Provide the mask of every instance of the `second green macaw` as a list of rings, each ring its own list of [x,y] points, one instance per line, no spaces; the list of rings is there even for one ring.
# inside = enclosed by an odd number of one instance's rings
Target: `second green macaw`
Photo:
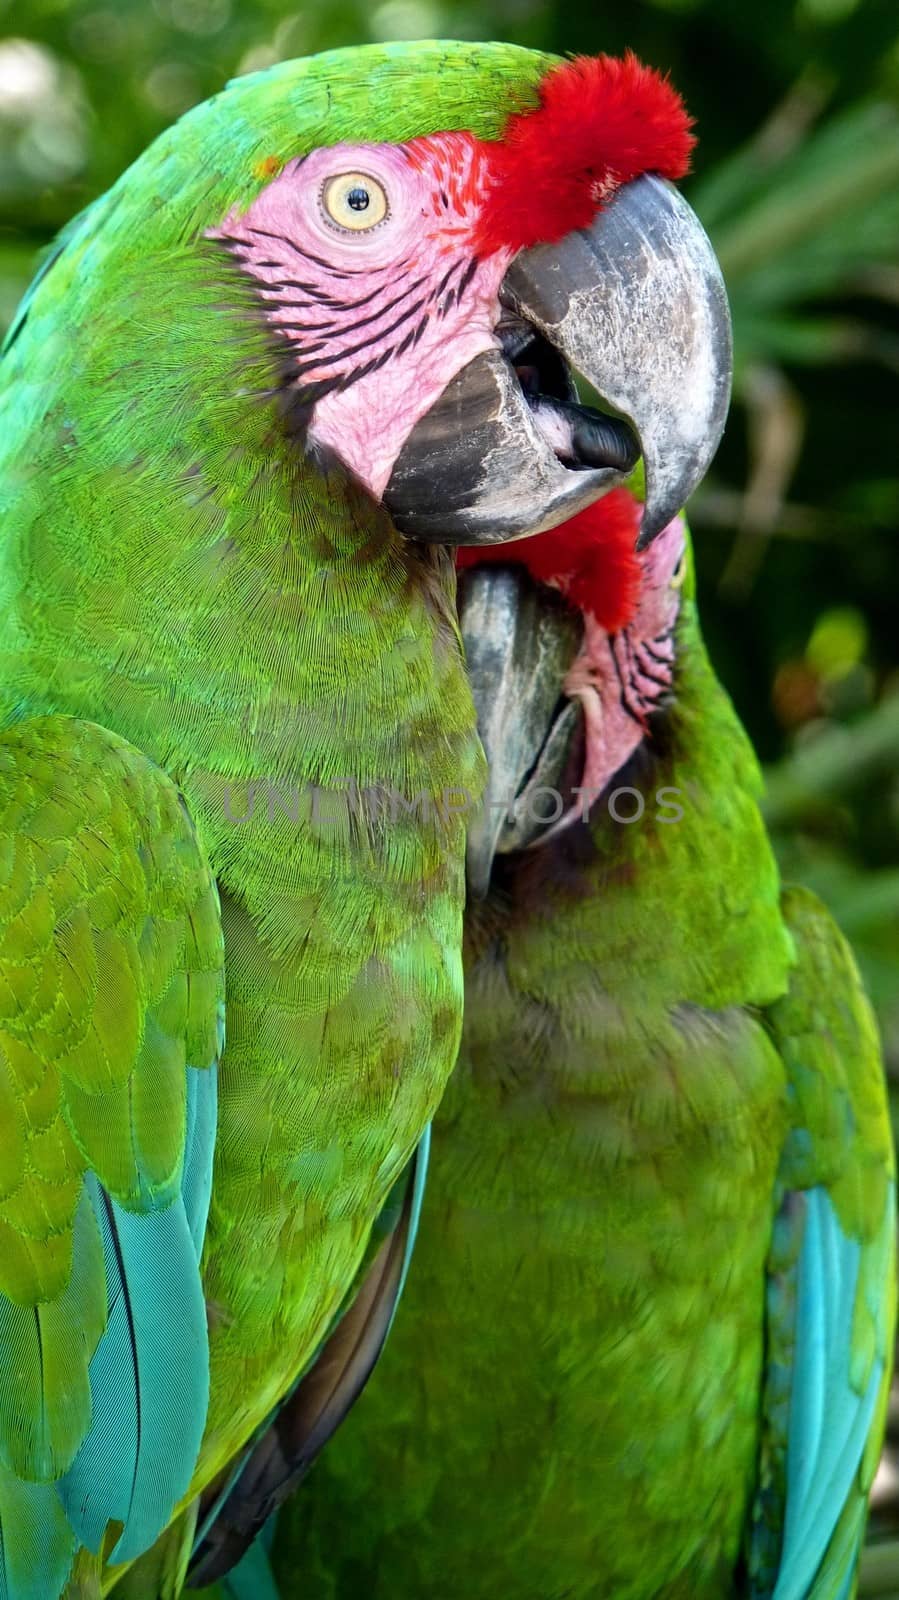
[[[883,1430],[894,1328],[894,1161],[876,1028],[849,949],[822,906],[803,889],[782,889],[760,815],[758,766],[700,643],[684,522],[677,518],[639,561],[632,554],[637,515],[623,490],[546,540],[487,554],[466,551],[460,614],[490,772],[488,806],[470,836],[465,952],[466,1005],[461,1058],[434,1124],[431,1165],[417,1248],[390,1344],[366,1394],[299,1494],[279,1514],[272,1562],[283,1600],[495,1600],[849,1600]],[[218,1549],[235,1551],[289,1488],[292,1441],[288,1410],[223,1516]]]
[[[13,320],[0,372],[0,1600],[46,1600],[106,1592],[119,1578],[140,1595],[179,1592],[199,1510],[332,1330],[391,1187],[419,1142],[453,1067],[461,1027],[464,804],[480,790],[484,764],[460,647],[448,542],[490,542],[551,528],[622,480],[642,450],[651,490],[641,535],[650,540],[704,470],[722,426],[730,371],[725,302],[709,242],[666,178],[685,171],[690,123],[672,88],[631,59],[561,63],[514,47],[418,43],[333,53],[240,79],[171,128],[63,234]],[[401,1273],[389,1249],[384,1294],[357,1310],[373,1359]],[[605,394],[618,419],[577,403],[569,361]],[[366,1374],[353,1368],[329,1417],[332,1426]]]

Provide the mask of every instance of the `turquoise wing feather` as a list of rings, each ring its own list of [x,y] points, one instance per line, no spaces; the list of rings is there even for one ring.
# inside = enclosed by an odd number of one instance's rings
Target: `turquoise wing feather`
[[[895,1320],[895,1184],[885,1087],[874,1024],[849,949],[823,909],[805,891],[789,891],[783,906],[799,956],[788,996],[771,1011],[773,1031],[787,1068],[792,1126],[780,1174],[782,1198],[769,1262],[768,1365],[764,1398],[762,1468],[749,1551],[751,1594],[763,1600],[843,1600],[854,1592],[855,1570],[864,1530],[868,1494],[876,1466],[889,1383]]]
[[[43,1600],[62,1591],[79,1543],[97,1551],[111,1521],[122,1524],[114,1553],[121,1559],[153,1542],[189,1482],[202,1437],[208,1394],[206,1312],[199,1267],[210,1197],[216,1118],[216,1069],[223,1038],[223,946],[216,885],[178,791],[170,778],[126,742],[94,725],[62,716],[18,722],[0,736],[0,1262],[0,1600]]]
[[[211,1102],[212,1112],[194,1118],[186,1154],[181,1196],[163,1210],[142,1214],[129,1213],[105,1192],[91,1173],[86,1185],[102,1231],[108,1300],[106,1329],[88,1370],[94,1402],[92,1425],[72,1466],[57,1485],[67,1516],[81,1543],[98,1553],[109,1519],[120,1521],[124,1530],[109,1555],[112,1561],[127,1561],[147,1548],[168,1520],[174,1502],[186,1491],[199,1451],[207,1411],[209,1374],[206,1312],[199,1267],[209,1196],[214,1140],[215,1073],[187,1069],[198,1093]]]

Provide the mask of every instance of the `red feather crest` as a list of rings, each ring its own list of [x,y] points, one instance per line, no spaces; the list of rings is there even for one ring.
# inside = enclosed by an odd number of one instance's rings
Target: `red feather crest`
[[[461,568],[492,562],[522,564],[536,580],[556,587],[578,611],[591,614],[607,633],[616,633],[634,617],[639,603],[642,577],[641,559],[635,548],[640,522],[640,506],[627,489],[613,490],[559,526],[529,538],[490,546],[457,548],[456,565]]]
[[[573,230],[588,226],[601,205],[619,186],[648,171],[676,181],[686,173],[695,140],[689,130],[693,124],[677,92],[662,74],[644,65],[630,51],[621,59],[605,56],[576,58],[551,69],[540,84],[540,104],[535,110],[511,116],[499,141],[483,144],[490,176],[490,191],[477,232],[476,247],[485,254],[504,247],[518,251],[539,242],[555,242]]]

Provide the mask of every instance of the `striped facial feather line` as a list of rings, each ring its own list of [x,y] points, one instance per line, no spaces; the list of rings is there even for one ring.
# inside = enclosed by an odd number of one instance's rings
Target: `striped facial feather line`
[[[641,681],[665,691],[669,688],[669,680],[666,673],[659,674],[651,670],[652,666],[659,667],[659,662],[652,663],[645,649],[640,643],[635,645],[632,641],[628,641],[628,650],[631,662]],[[640,692],[647,696],[652,693],[651,688]],[[651,663],[650,667],[646,663],[648,658]]]
[[[299,257],[325,269],[331,277],[343,279],[380,274],[394,269],[393,263],[380,267],[361,269],[340,269],[327,259],[308,250],[304,250],[288,237],[257,227],[249,227],[247,231],[252,235],[263,237],[284,245]],[[247,251],[247,241],[237,239],[233,241]],[[257,257],[255,264],[260,265]]]
[[[649,715],[664,708],[671,701],[675,661],[673,638],[671,634],[664,636],[670,652],[667,656],[651,658],[646,641],[633,639],[629,628],[625,629],[609,638],[609,652],[618,682],[622,709],[646,731],[646,720]],[[661,669],[658,676],[651,668]]]
[[[337,350],[330,361],[312,362],[301,358],[319,354],[328,344],[324,339],[300,345],[296,353],[301,359],[294,364],[294,372],[299,376],[320,368],[324,376],[328,367],[359,353],[376,339],[388,337],[424,308],[434,309],[437,317],[444,318],[461,298],[477,269],[477,258],[473,258],[456,284],[439,300],[439,288],[418,299],[387,327],[375,327],[378,322],[426,281],[420,277],[402,294],[365,318],[356,322],[343,324],[337,321],[324,325],[283,322],[272,317],[272,324],[278,332],[301,334],[321,332],[352,334],[365,326],[371,326],[371,332],[360,344]],[[384,358],[402,353],[421,337],[427,321],[424,317],[412,340],[393,345]],[[365,372],[374,368],[355,368],[343,379],[344,383],[356,380]],[[455,264],[443,280],[445,284],[461,264]]]
[[[619,659],[618,642],[621,635],[611,636],[609,643],[609,655],[617,680],[619,695],[619,701],[622,711],[645,732],[646,728],[646,718],[645,713],[634,693],[629,666],[626,656],[623,664]]]
[[[451,289],[441,302],[437,314],[442,317],[447,315],[455,303],[460,302],[476,271],[479,263],[479,258],[475,254],[470,260],[458,284]]]
[[[351,333],[376,322],[422,286],[427,281],[423,276],[412,282],[405,290],[384,306],[355,322],[344,327],[343,332]],[[283,331],[306,333],[332,333],[340,329],[342,325],[339,319],[332,318],[327,323],[296,323],[280,322],[276,325]],[[277,310],[302,309],[302,302],[282,302],[278,305]]]
[[[314,361],[299,361],[295,369],[298,374],[320,369],[324,373],[328,365],[335,365],[338,360],[342,362],[369,347],[372,342],[371,336],[360,343],[340,350],[331,357],[320,362]],[[386,328],[379,330],[379,337],[387,337],[407,322],[427,304],[427,297],[422,297],[407,308],[391,323]],[[327,341],[319,341],[300,347],[300,356],[306,356],[318,353],[327,346]],[[273,324],[277,329],[280,324]]]
[[[648,676],[640,661],[641,642],[635,644],[626,629],[608,637],[608,657],[614,672],[618,690],[618,698],[621,709],[640,729],[643,734],[648,733],[648,718],[669,703],[672,689],[673,657],[671,663],[671,676],[660,679]]]
[[[656,650],[653,647],[656,642],[655,640],[650,642],[644,641],[641,646],[642,651],[648,656],[651,661],[660,667],[665,668],[669,667],[671,662],[671,656]],[[670,642],[670,636],[662,636],[669,642]]]
[[[353,312],[394,286],[383,285],[357,301],[333,302],[334,315],[326,322],[306,322],[295,314],[308,310],[314,315],[322,310],[321,303],[287,297],[294,285],[265,285],[262,290],[271,327],[289,342],[291,358],[291,381],[303,386],[314,376],[329,386],[345,387],[409,350],[423,337],[429,314],[443,319],[459,301],[477,271],[478,259],[454,261],[430,293],[419,293],[428,281],[426,276],[417,276],[399,293],[363,317],[351,320]],[[368,362],[346,368],[346,363],[375,343],[390,338],[423,311],[426,315],[401,339],[395,339]],[[329,342],[336,334],[347,338],[363,329],[369,330],[360,342],[328,351]],[[391,323],[383,322],[400,305],[403,309]],[[406,262],[397,263],[397,275],[407,268]],[[310,340],[307,335],[323,335]]]
[[[284,300],[281,286],[263,285],[258,290],[270,312],[267,319],[272,329],[284,338],[290,355],[290,367],[281,388],[296,388],[303,396],[303,404],[308,405],[337,388],[345,388],[413,348],[425,334],[430,310],[440,317],[446,316],[455,298],[463,293],[477,265],[475,260],[465,269],[458,285],[437,305],[438,290],[447,285],[462,263],[454,263],[435,290],[413,302],[387,327],[378,326],[384,317],[423,286],[427,279],[418,277],[401,293],[367,316],[354,322],[343,322],[336,317],[325,324],[283,320],[279,314],[286,311],[321,311],[323,301]],[[366,363],[343,370],[345,362],[368,348],[374,341],[395,333],[426,307],[426,314],[403,339],[392,343]],[[371,331],[362,342],[334,350],[330,358],[318,359],[328,347],[327,337],[306,342],[301,337],[308,334],[351,335],[365,326]],[[371,303],[377,293],[383,292],[383,286],[356,302],[329,301],[328,309],[351,312],[358,306]],[[283,290],[307,286],[284,280]],[[277,268],[277,261],[265,263]]]

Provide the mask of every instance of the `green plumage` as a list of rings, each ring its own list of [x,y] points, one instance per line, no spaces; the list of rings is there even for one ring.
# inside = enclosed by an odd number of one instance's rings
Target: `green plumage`
[[[106,1413],[108,1441],[120,1467],[104,1486],[119,1521],[128,1522],[135,1493],[151,1477],[148,1501],[169,1505],[186,1487],[200,1438],[209,1382],[204,1316],[191,1221],[202,1231],[208,1198],[201,1180],[192,1194],[190,1161],[199,1098],[206,1102],[220,1048],[224,997],[223,946],[218,896],[211,868],[172,779],[116,734],[72,717],[40,716],[9,726],[0,737],[0,1087],[3,1100],[0,1301],[0,1516],[3,1600],[57,1595],[78,1544],[69,1500],[73,1487],[82,1518],[97,1486],[82,1478],[91,1422]],[[156,1384],[153,1419],[138,1406],[131,1436],[128,1392],[150,1399],[159,1328],[186,1340],[172,1371]],[[140,1266],[127,1241],[146,1230],[144,1285],[167,1297],[148,1335],[127,1321],[141,1301]],[[104,1392],[101,1372],[124,1341],[130,1356],[114,1395]],[[172,1281],[158,1281],[154,1228]]]
[[[181,1182],[186,1110],[185,1065],[208,1068],[217,1055],[216,1015],[223,1002],[222,945],[217,894],[211,872],[171,779],[117,736],[87,722],[44,716],[8,729],[0,742],[0,836],[3,842],[0,953],[0,1089],[3,1127],[0,1214],[0,1321],[7,1350],[15,1353],[15,1381],[0,1385],[0,1460],[15,1473],[38,1480],[57,1477],[71,1464],[92,1412],[86,1368],[106,1324],[106,1294],[99,1232],[84,1199],[84,1174],[91,1169],[120,1204],[137,1211],[167,1207]]]
[[[201,889],[207,861],[221,901],[204,941],[224,933],[227,1049],[221,1064],[212,1200],[201,1271],[210,1329],[211,1391],[204,1442],[191,1493],[218,1472],[308,1359],[341,1301],[383,1200],[437,1104],[457,1051],[461,1008],[462,819],[439,810],[360,813],[347,797],[347,780],[403,795],[479,792],[483,768],[454,616],[452,563],[402,541],[386,513],[342,472],[311,465],[279,404],[280,361],[246,283],[203,234],[235,206],[245,206],[284,160],[341,139],[398,139],[455,126],[494,136],[508,112],[531,102],[546,59],[514,48],[415,44],[322,56],[239,81],[182,120],[70,228],[23,304],[0,365],[0,723],[14,785],[29,773],[21,742],[55,727],[45,757],[64,774],[70,743],[91,766],[90,784],[74,773],[61,836],[60,884],[8,878],[1,907],[13,946],[5,1010],[50,1008],[66,1056],[35,1085],[33,1111],[14,1113],[14,1084],[1,1148],[3,1290],[50,1325],[64,1307],[77,1383],[44,1383],[59,1399],[18,1433],[22,1401],[9,1377],[0,1383],[0,1419],[12,1468],[54,1478],[84,1433],[90,1411],[84,1369],[104,1322],[97,1241],[89,1227],[74,1266],[71,1241],[83,1171],[89,1167],[126,1207],[160,1206],[180,1174],[183,1066],[207,1064],[221,973],[205,964],[196,994],[181,882],[170,886],[154,805],[171,806],[175,865]],[[105,890],[107,832],[132,828],[122,884]],[[35,1036],[28,1025],[3,1062],[28,1087]],[[81,994],[94,1012],[69,1033],[63,1013]],[[51,811],[59,802],[55,766],[39,793]],[[36,977],[28,964],[34,947],[54,952]],[[11,859],[16,817],[3,830],[4,862]],[[81,1556],[75,1569],[85,1583],[95,1557]]]
[[[741,728],[708,666],[688,589],[677,632],[676,697],[663,729],[616,781],[641,790],[647,807],[639,824],[616,825],[600,802],[591,821],[532,854],[497,861],[489,898],[466,911],[466,1016],[460,1060],[435,1124],[431,1170],[415,1259],[388,1350],[371,1385],[304,1489],[279,1518],[274,1564],[283,1594],[335,1600],[514,1596],[524,1600],[724,1600],[736,1593],[771,1596],[784,1541],[787,1424],[797,1417],[792,1330],[801,1209],[786,1235],[773,1229],[785,1195],[822,1189],[861,1263],[851,1331],[851,1392],[881,1397],[842,1511],[820,1468],[828,1552],[814,1587],[777,1588],[777,1597],[847,1598],[885,1406],[893,1322],[891,1144],[875,1029],[850,954],[823,910],[803,891],[782,892],[757,808],[758,770]],[[652,796],[661,785],[680,789],[681,821],[658,822]],[[824,1410],[825,1431],[836,1419],[836,1388]]]

